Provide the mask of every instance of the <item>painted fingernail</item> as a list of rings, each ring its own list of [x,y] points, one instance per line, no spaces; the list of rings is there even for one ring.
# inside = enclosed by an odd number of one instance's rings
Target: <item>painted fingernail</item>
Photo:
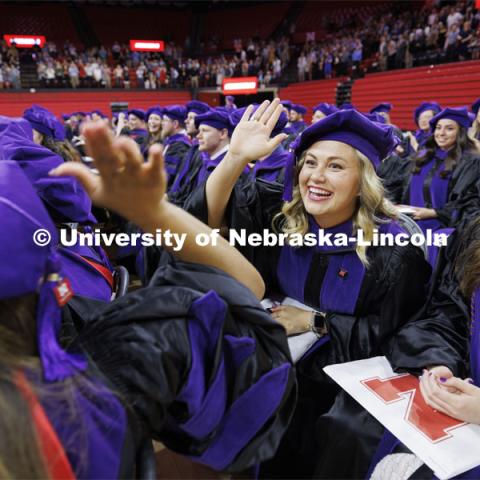
[[[440,377],[439,380],[441,383],[445,383],[447,380],[448,379],[444,377]]]

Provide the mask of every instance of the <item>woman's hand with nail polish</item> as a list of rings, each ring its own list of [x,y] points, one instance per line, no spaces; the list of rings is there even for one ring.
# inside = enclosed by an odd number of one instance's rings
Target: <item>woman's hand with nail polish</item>
[[[423,374],[420,380],[420,388],[426,402],[433,408],[454,418],[470,423],[480,424],[480,388],[470,383],[469,379],[465,380],[455,377],[448,378],[444,377],[436,377],[435,375]],[[443,388],[447,386],[448,390]]]

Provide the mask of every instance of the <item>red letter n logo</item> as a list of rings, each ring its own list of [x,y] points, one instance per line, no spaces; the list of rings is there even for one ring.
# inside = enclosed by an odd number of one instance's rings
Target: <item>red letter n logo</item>
[[[388,404],[408,399],[408,405],[404,417],[407,422],[425,436],[433,443],[439,442],[451,437],[449,431],[465,424],[465,423],[432,409],[424,400],[419,388],[419,382],[417,378],[408,374],[388,378],[383,380],[377,377],[360,382],[384,402]]]

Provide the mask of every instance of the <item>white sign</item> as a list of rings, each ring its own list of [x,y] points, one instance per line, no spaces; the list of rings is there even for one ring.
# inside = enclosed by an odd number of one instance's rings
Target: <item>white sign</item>
[[[347,392],[427,465],[431,468],[440,480],[448,479],[480,465],[480,426],[462,422],[434,410],[426,404],[420,391],[418,378],[409,374],[395,374],[385,356],[370,359],[328,366],[323,369]]]

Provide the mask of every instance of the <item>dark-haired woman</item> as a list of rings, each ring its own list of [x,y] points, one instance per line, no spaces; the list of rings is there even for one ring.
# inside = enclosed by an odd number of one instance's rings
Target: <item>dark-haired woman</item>
[[[410,181],[403,198],[403,203],[412,207],[414,211],[413,217],[424,231],[453,226],[466,215],[479,213],[479,206],[474,194],[480,166],[480,158],[474,142],[467,136],[467,131],[471,124],[471,120],[467,108],[446,108],[431,119],[430,124],[434,134],[425,144],[423,149],[417,153]]]

